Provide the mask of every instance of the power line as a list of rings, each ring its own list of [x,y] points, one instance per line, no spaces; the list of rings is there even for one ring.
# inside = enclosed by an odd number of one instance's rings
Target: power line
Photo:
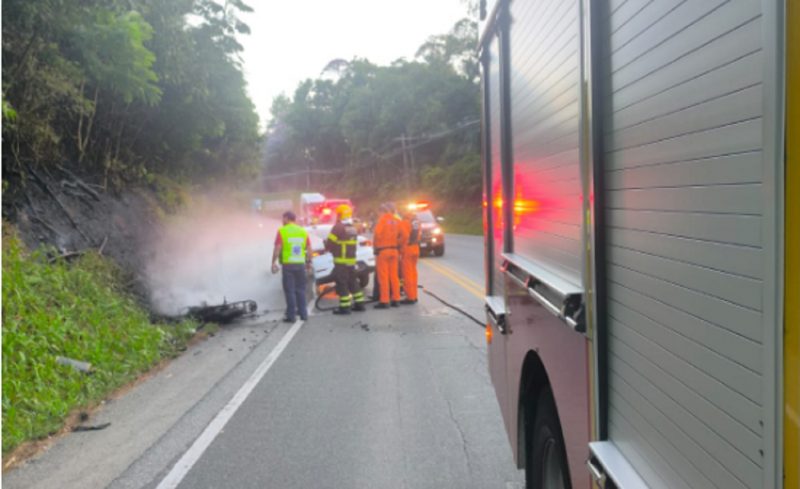
[[[269,175],[261,177],[266,180],[272,179],[276,179],[309,174],[336,174],[345,171],[343,167],[342,169],[320,170],[316,169],[306,170],[295,172],[282,173],[282,174]]]
[[[461,123],[455,127],[438,132],[431,135],[409,136],[402,136],[394,139],[391,141],[400,141],[405,138],[405,143],[401,142],[401,148],[382,154],[368,148],[362,148],[362,151],[367,151],[371,153],[376,157],[384,161],[414,149],[428,144],[444,137],[480,123],[479,118]],[[317,174],[334,174],[341,173],[348,170],[355,170],[371,166],[375,163],[370,162],[357,165],[353,165],[343,168],[324,170],[311,169],[302,171],[284,173],[275,175],[269,175],[262,177],[265,180],[269,180],[302,175]],[[406,144],[410,141],[419,140],[423,140],[413,144]],[[385,149],[393,143],[390,143],[381,148]]]
[[[474,120],[462,124],[452,129],[446,130],[429,136],[421,142],[411,145],[406,145],[406,149],[414,149],[422,146],[441,138],[472,126],[478,124],[481,120]],[[391,157],[398,155],[403,150],[401,149],[399,153],[397,150],[386,156]],[[407,142],[411,137],[406,137]],[[419,136],[413,139],[421,138]]]

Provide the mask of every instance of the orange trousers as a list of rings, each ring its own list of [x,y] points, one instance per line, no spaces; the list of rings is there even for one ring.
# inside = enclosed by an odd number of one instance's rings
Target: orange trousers
[[[399,252],[395,249],[384,249],[378,255],[376,261],[376,272],[380,295],[379,299],[380,303],[389,304],[391,291],[391,301],[400,301],[400,288],[398,268],[399,264]]]
[[[419,245],[411,245],[404,248],[401,263],[402,269],[401,271],[406,298],[410,300],[418,300],[418,280],[417,265],[420,253]]]

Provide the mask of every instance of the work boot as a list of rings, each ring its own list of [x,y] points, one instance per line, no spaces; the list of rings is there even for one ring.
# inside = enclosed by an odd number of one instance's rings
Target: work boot
[[[364,312],[366,309],[363,303],[356,303],[353,307],[353,309],[352,310],[356,312]]]
[[[409,305],[416,304],[418,300],[414,299],[414,300],[407,298],[399,302],[404,305]]]
[[[399,307],[399,303],[396,301],[391,301],[391,307]]]
[[[349,315],[350,313],[350,309],[348,308],[344,308],[340,307],[334,310],[333,309],[333,314],[338,315]]]
[[[374,305],[374,309],[385,309],[389,308],[389,304],[385,303],[378,303],[375,307]]]

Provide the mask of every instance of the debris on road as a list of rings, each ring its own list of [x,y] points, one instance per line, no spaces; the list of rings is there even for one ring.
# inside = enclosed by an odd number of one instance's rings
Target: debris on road
[[[186,315],[205,323],[210,322],[221,324],[229,323],[245,315],[254,313],[257,309],[257,303],[252,300],[246,300],[228,303],[226,300],[220,305],[208,305],[204,303],[200,306],[195,306],[189,307]]]
[[[60,356],[56,356],[56,363],[69,366],[75,369],[84,373],[92,373],[92,367],[91,363],[86,362]]]
[[[98,431],[106,428],[111,425],[110,421],[105,423],[103,423],[96,425],[86,425],[76,426],[72,428],[73,433],[74,432]]]

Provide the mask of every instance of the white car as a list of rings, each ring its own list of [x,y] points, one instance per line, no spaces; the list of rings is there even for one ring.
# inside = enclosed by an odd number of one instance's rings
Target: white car
[[[314,281],[317,287],[335,282],[332,276],[334,265],[333,255],[324,249],[324,239],[329,235],[332,225],[307,226],[311,246]],[[356,256],[356,269],[362,289],[368,285],[370,275],[375,268],[375,258],[371,242],[366,237],[359,235]]]

